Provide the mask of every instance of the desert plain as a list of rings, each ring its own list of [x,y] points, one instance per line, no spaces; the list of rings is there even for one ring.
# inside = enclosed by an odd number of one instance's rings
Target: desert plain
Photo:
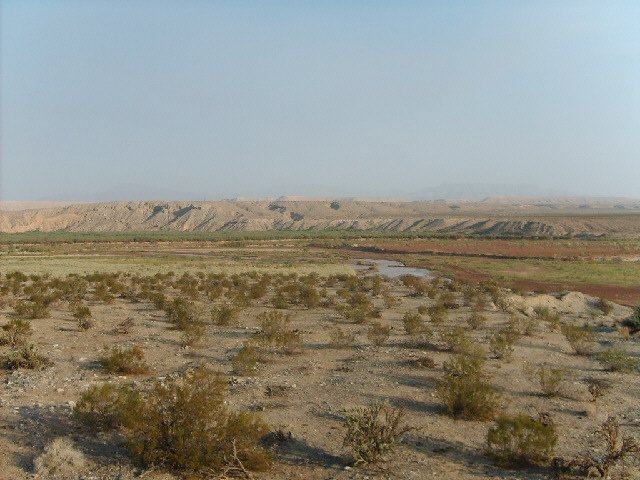
[[[547,479],[557,475],[551,464],[589,456],[601,461],[607,453],[601,425],[615,417],[621,438],[640,439],[640,342],[629,322],[637,316],[640,293],[640,202],[613,200],[496,199],[485,202],[383,202],[279,199],[269,201],[177,204],[160,202],[66,205],[51,208],[2,211],[0,327],[28,321],[32,332],[24,342],[34,344],[44,360],[35,369],[14,366],[19,346],[4,340],[0,350],[0,478],[128,478],[385,479]],[[250,470],[232,461],[233,469],[185,471],[159,462],[151,466],[127,451],[127,428],[97,428],[82,421],[78,406],[88,389],[107,384],[130,387],[146,395],[164,381],[204,366],[225,376],[228,409],[256,414],[269,426],[259,445],[271,458],[267,468]],[[487,436],[499,417],[522,415],[552,425],[557,438],[552,453],[529,464],[502,465],[487,452]],[[359,462],[346,439],[346,418],[357,409],[385,402],[402,415],[401,424],[409,427],[377,461]],[[476,416],[449,410],[442,388],[455,360],[474,356],[482,363],[480,378],[492,388],[492,411]],[[143,368],[133,373],[108,371],[104,360],[111,352],[142,351]],[[62,437],[77,456],[67,471],[55,471],[48,447]],[[608,470],[610,478],[640,478],[637,455],[631,452]],[[378,260],[395,260],[429,276],[397,276],[379,266]],[[280,319],[289,341],[273,342],[265,336],[269,319]],[[598,478],[597,470],[561,472],[567,478]],[[179,305],[190,313],[185,324],[174,315]],[[248,360],[239,353],[248,347],[256,355]],[[611,362],[623,358],[624,369]]]

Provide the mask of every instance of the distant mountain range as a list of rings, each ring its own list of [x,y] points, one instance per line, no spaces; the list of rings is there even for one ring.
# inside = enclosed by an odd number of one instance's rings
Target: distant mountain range
[[[458,183],[447,182],[437,186],[425,188],[419,191],[406,191],[390,188],[379,190],[360,188],[353,192],[341,187],[313,185],[284,185],[271,189],[261,189],[257,191],[239,192],[233,199],[284,198],[334,198],[353,199],[360,198],[391,199],[401,199],[413,201],[436,200],[480,200],[490,197],[553,197],[576,196],[570,193],[524,184]],[[68,192],[46,198],[34,199],[40,201],[77,202],[140,201],[195,201],[220,200],[230,197],[212,192],[208,194],[193,192],[185,192],[142,184],[125,183],[101,192]]]

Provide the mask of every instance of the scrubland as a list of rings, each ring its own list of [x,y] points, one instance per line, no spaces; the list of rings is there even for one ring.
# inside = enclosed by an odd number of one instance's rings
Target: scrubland
[[[0,280],[0,433],[2,478],[212,478],[301,479],[396,478],[513,479],[639,477],[637,440],[640,436],[639,309],[568,289],[528,291],[492,275],[479,279],[463,256],[451,271],[415,239],[402,239],[405,251],[383,239],[334,240],[318,238],[157,244],[17,244],[5,248]],[[349,268],[349,252],[365,247],[373,254],[438,268],[440,274],[434,281],[412,276],[389,278],[377,275],[374,267],[356,272]],[[458,239],[441,240],[439,249],[451,248]]]

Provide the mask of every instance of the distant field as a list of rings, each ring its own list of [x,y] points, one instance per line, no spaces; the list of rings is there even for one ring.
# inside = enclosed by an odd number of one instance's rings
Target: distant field
[[[640,300],[640,241],[636,239],[479,238],[470,236],[347,231],[326,232],[233,232],[211,233],[196,232],[96,233],[37,233],[4,235],[0,247],[2,254],[2,272],[19,270],[25,273],[48,273],[55,276],[81,273],[126,271],[143,275],[173,271],[179,274],[189,271],[240,273],[248,271],[294,273],[316,272],[321,275],[353,272],[345,263],[351,258],[394,258],[411,265],[432,269],[446,275],[469,280],[493,279],[505,286],[533,290],[573,289],[604,297],[630,306]]]

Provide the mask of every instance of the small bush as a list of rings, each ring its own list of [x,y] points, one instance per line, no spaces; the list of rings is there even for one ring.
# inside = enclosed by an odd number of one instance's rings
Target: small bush
[[[7,324],[2,326],[3,333],[0,336],[0,345],[21,346],[26,344],[28,338],[33,333],[30,322],[19,319],[11,319]]]
[[[258,339],[261,343],[273,346],[282,353],[288,354],[301,353],[304,349],[304,344],[301,332],[289,329],[290,318],[289,314],[285,316],[281,311],[262,312],[258,317],[261,325],[261,331]]]
[[[598,361],[608,370],[612,372],[631,372],[637,369],[640,364],[640,360],[634,357],[624,349],[618,346],[613,346],[615,347],[606,350],[598,354],[597,357]]]
[[[456,353],[467,353],[472,349],[472,345],[466,334],[465,330],[461,326],[457,325],[456,326],[442,332],[440,336],[446,350]]]
[[[565,368],[557,368],[546,365],[540,365],[539,367],[533,368],[525,365],[524,372],[538,382],[543,395],[550,397],[559,395],[563,384],[567,378],[569,371]]]
[[[36,343],[28,343],[22,346],[21,346],[16,349],[6,357],[6,362],[7,366],[10,370],[23,369],[39,369],[53,364],[53,362],[47,357],[39,352]]]
[[[501,359],[509,359],[513,353],[513,342],[510,342],[510,337],[502,332],[496,332],[489,337],[489,350],[496,358]]]
[[[499,464],[505,466],[509,466],[537,464],[547,460],[553,452],[558,439],[554,426],[532,418],[526,415],[519,415],[515,417],[503,416],[496,419],[496,426],[489,429],[487,436],[487,454]]]
[[[390,334],[390,327],[384,326],[379,322],[375,322],[371,327],[367,333],[367,337],[373,345],[380,346],[387,342],[389,338]]]
[[[226,304],[222,304],[213,308],[211,312],[211,316],[213,323],[221,326],[225,326],[232,325],[237,319],[239,314],[238,309],[232,306]]]
[[[633,313],[627,318],[622,321],[622,325],[629,328],[631,334],[633,334],[640,331],[640,307],[635,307]]]
[[[592,327],[587,325],[580,327],[566,324],[561,327],[562,332],[571,346],[578,355],[590,355],[593,351],[595,347],[595,333]]]
[[[61,437],[54,440],[47,445],[43,453],[34,460],[34,467],[36,475],[39,478],[54,480],[76,480],[80,478],[88,466],[88,462],[82,452],[75,448],[72,441],[67,438]]]
[[[455,418],[474,419],[482,420],[492,418],[498,406],[499,395],[494,387],[485,380],[482,370],[485,360],[479,355],[456,354],[448,361],[443,364],[444,372],[443,380],[439,382],[438,391],[440,398],[445,405],[449,415]]]
[[[330,343],[333,348],[342,349],[348,348],[352,347],[355,343],[355,334],[351,333],[346,333],[340,328],[337,327],[330,332]]]
[[[245,376],[256,375],[258,367],[261,362],[261,359],[257,349],[252,345],[245,343],[239,350],[232,360],[233,368],[234,372],[239,375]]]
[[[213,372],[205,368],[185,372],[182,376],[169,378],[163,383],[157,382],[138,411],[138,421],[127,431],[127,446],[130,454],[146,466],[158,465],[185,471],[204,471],[223,472],[227,469],[263,470],[269,466],[271,459],[270,454],[259,445],[260,440],[268,431],[267,425],[255,414],[248,412],[234,412],[229,410],[225,403],[228,382],[222,374]]]
[[[81,330],[87,330],[93,327],[94,323],[91,311],[88,306],[78,306],[74,311],[73,315],[77,322],[78,326]]]
[[[129,349],[122,349],[115,347],[111,349],[105,346],[105,354],[99,360],[107,373],[122,374],[144,374],[149,370],[144,360],[144,351],[137,345]]]
[[[600,297],[597,301],[596,305],[598,309],[600,309],[604,316],[608,316],[613,310],[614,309],[613,304],[604,298]]]
[[[385,403],[376,403],[368,407],[360,407],[347,411],[345,417],[345,424],[346,432],[343,445],[350,447],[353,458],[356,464],[363,464],[376,463],[386,454],[393,452],[398,442],[400,436],[414,429],[402,424],[405,411],[392,408],[386,401]]]
[[[39,301],[37,302],[27,302],[20,300],[15,303],[14,307],[14,311],[16,315],[21,316],[25,316],[31,319],[36,319],[47,318],[49,315],[49,310],[47,306],[43,303]]]
[[[195,321],[196,322],[189,323],[184,329],[181,335],[181,340],[183,345],[190,347],[194,346],[201,342],[206,333],[206,328],[203,322]]]
[[[164,307],[170,321],[177,330],[185,330],[189,325],[198,321],[198,315],[194,303],[181,297],[176,298],[170,303]]]
[[[83,424],[95,430],[104,430],[131,425],[136,420],[132,415],[141,408],[142,399],[138,391],[128,386],[117,386],[113,384],[106,383],[101,385],[92,385],[83,393],[73,409],[74,416]]]
[[[588,390],[592,397],[592,401],[595,402],[599,398],[604,395],[605,392],[611,388],[611,383],[604,379],[589,377],[583,380],[586,384]]]
[[[119,323],[114,330],[114,333],[118,334],[122,334],[125,335],[131,333],[132,330],[135,325],[135,321],[132,317],[128,317],[128,318]]]
[[[467,323],[471,329],[476,330],[483,328],[482,327],[486,324],[487,320],[486,316],[482,315],[479,311],[473,311],[467,319]]]

